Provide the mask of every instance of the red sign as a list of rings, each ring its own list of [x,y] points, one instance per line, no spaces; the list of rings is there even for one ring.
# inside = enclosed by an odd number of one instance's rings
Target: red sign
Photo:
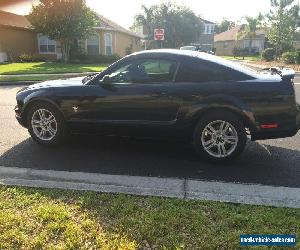
[[[164,39],[164,29],[154,29],[154,40],[161,41],[165,40]]]

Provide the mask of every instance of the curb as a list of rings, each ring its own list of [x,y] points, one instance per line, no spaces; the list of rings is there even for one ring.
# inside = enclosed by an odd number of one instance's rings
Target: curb
[[[92,173],[74,172],[45,170],[39,170],[23,168],[4,167],[0,167],[0,184],[41,188],[55,188],[60,189],[83,190],[111,193],[121,193],[134,195],[151,196],[168,197],[184,199],[194,199],[245,204],[281,207],[300,208],[300,188],[277,187],[253,184],[229,183],[206,181],[171,178],[147,177],[115,175]]]
[[[63,76],[61,77],[67,76],[65,77],[72,76],[81,76],[91,74],[98,73],[96,72],[82,72],[80,73],[39,73],[23,74],[0,74],[0,76],[4,77],[8,77],[25,76]]]
[[[0,81],[0,86],[18,86],[29,85],[34,84],[42,81]]]
[[[70,78],[77,77],[82,77],[90,74],[97,73],[95,72],[85,72],[81,73],[75,73],[57,74],[29,74],[11,75],[0,75],[0,79],[2,77],[7,77],[26,76],[48,76],[50,77],[55,76],[63,78],[67,78],[72,77]],[[48,81],[46,80],[33,80],[25,81],[27,80],[21,81],[11,81],[7,80],[3,81],[0,80],[0,86],[8,86],[13,85],[11,86],[29,85],[34,84],[39,82]]]

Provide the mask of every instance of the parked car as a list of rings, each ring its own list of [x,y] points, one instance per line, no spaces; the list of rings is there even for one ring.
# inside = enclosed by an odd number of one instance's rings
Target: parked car
[[[186,46],[180,47],[180,50],[186,50],[195,51],[199,51],[200,48],[198,46],[190,45],[188,46]]]
[[[190,45],[181,47],[180,46],[180,50],[186,50],[195,51],[207,53],[213,55],[215,54],[214,51],[210,50],[206,50],[202,49],[200,45]]]
[[[261,74],[224,59],[204,53],[181,50],[155,50],[136,53],[125,57],[112,65],[102,72],[82,79],[74,79],[47,81],[29,86],[19,91],[16,96],[17,104],[15,109],[16,117],[22,126],[26,127],[34,140],[43,145],[56,145],[61,143],[66,135],[67,131],[85,132],[101,127],[101,131],[111,133],[121,133],[143,131],[151,131],[153,135],[161,132],[189,139],[196,151],[202,156],[215,161],[226,161],[237,157],[244,149],[248,133],[252,140],[287,137],[295,136],[300,127],[300,108],[295,99],[295,92],[293,83],[294,71],[283,69],[277,72],[272,71]]]

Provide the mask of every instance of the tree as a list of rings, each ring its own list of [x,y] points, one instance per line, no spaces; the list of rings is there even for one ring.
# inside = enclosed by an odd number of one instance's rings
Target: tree
[[[246,23],[238,34],[238,40],[242,38],[249,38],[249,46],[251,52],[252,50],[253,39],[256,37],[256,33],[259,28],[261,28],[261,23],[263,18],[261,14],[260,14],[256,17],[248,17],[250,16],[245,17]]]
[[[155,28],[165,28],[165,41],[163,41],[164,47],[176,48],[182,45],[191,43],[197,41],[202,32],[203,28],[202,20],[191,10],[185,6],[178,5],[172,2],[168,2],[157,5],[154,5],[148,8],[142,5],[142,12],[135,17],[135,26],[143,25],[147,30],[148,35],[147,39],[151,41],[155,38],[153,33]]]
[[[59,41],[62,51],[62,57],[65,62],[69,60],[70,47],[73,41],[87,38],[94,33],[94,28],[97,24],[96,13],[86,6],[85,0],[40,0],[38,5],[33,7],[28,17],[28,18],[32,25],[34,30],[38,33],[44,34],[53,40]]]
[[[269,22],[270,28],[268,35],[268,39],[269,43],[273,46],[276,52],[277,59],[283,52],[288,50],[292,48],[296,33],[297,29],[299,26],[299,4],[294,4],[294,0],[271,0],[271,6],[272,8],[270,12],[267,16]]]
[[[154,22],[153,17],[154,19],[153,7],[148,8],[144,5],[142,5],[142,13],[141,13],[137,15],[136,14],[134,26],[138,26],[141,25],[146,29],[145,32],[147,34],[145,38],[148,42],[146,43],[149,44],[152,39],[153,41],[153,35],[152,31],[154,30]]]
[[[226,31],[234,27],[235,27],[235,22],[227,20],[223,18],[223,21],[222,19],[221,23],[216,24],[215,29],[215,33],[218,34]]]

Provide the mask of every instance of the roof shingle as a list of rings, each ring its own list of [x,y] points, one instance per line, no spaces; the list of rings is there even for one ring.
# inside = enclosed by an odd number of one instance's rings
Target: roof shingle
[[[0,25],[5,26],[7,26],[16,28],[29,29],[31,25],[30,23],[25,16],[23,16],[0,10]]]
[[[238,26],[236,26],[231,29],[221,33],[214,36],[214,40],[215,42],[222,41],[230,41],[235,40],[237,39],[237,35],[240,30],[243,27],[240,25]]]

